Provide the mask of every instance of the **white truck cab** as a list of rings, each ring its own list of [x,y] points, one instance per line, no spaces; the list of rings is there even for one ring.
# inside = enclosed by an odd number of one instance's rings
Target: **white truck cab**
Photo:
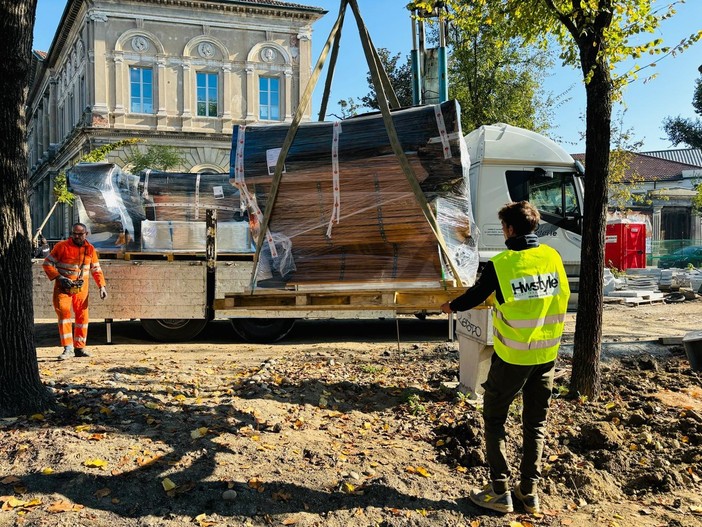
[[[537,232],[541,242],[554,248],[561,254],[568,276],[578,276],[580,266],[583,202],[583,170],[581,164],[573,159],[561,146],[544,136],[528,130],[501,123],[482,126],[465,136],[470,156],[470,186],[474,218],[480,232],[478,246],[481,262],[485,262],[505,249],[503,234],[497,212],[505,204],[511,201],[528,200],[538,208],[542,220]]]

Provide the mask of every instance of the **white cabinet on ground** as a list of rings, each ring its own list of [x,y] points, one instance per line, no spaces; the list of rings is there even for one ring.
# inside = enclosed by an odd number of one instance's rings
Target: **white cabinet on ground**
[[[459,378],[461,390],[474,397],[485,392],[481,385],[485,382],[490,368],[491,358],[493,351],[493,337],[492,308],[481,308],[456,313],[456,330],[459,346]]]

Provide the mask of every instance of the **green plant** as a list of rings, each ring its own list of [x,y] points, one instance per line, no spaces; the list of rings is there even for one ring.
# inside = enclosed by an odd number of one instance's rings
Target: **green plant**
[[[412,415],[418,415],[426,413],[426,407],[422,404],[421,399],[418,394],[410,394],[407,398],[407,403],[409,407],[409,410]]]
[[[183,164],[184,160],[183,154],[175,147],[163,145],[152,145],[147,147],[145,151],[142,151],[138,148],[132,148],[131,153],[126,160],[127,164],[130,168],[132,173],[137,173],[142,170],[149,169],[164,171],[171,169]]]

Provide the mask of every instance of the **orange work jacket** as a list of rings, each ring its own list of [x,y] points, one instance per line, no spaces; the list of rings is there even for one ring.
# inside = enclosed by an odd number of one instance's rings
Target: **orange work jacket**
[[[76,245],[71,238],[56,244],[43,263],[43,270],[51,281],[61,276],[74,280],[84,278],[84,283],[82,289],[88,289],[87,276],[90,272],[99,288],[106,285],[105,279],[99,263],[97,251],[87,240],[82,246]]]

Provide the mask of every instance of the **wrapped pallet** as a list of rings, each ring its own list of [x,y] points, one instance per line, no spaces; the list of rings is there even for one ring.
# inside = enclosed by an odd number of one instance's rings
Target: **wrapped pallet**
[[[421,188],[421,197],[416,194],[392,149],[382,116],[378,112],[338,122],[305,123],[300,125],[287,155],[274,204],[269,201],[278,154],[289,129],[288,124],[240,126],[234,129],[230,181],[240,191],[242,204],[248,211],[254,241],[267,208],[272,207],[266,241],[261,249],[260,268],[266,270],[257,279],[262,282],[272,276],[288,285],[356,283],[411,284],[442,283],[451,279],[450,270],[456,269],[463,283],[470,284],[474,281],[478,260],[468,181],[469,159],[461,131],[458,103],[451,101],[438,105],[394,111],[392,116],[399,140]],[[421,199],[432,205],[447,248],[447,254],[440,250],[437,237],[421,206]]]
[[[71,168],[67,175],[68,188],[76,195],[75,205],[78,212],[79,221],[86,225],[90,234],[90,242],[103,253],[107,253],[138,248],[139,244],[141,221],[145,218],[145,214],[138,188],[139,178],[122,170],[116,165],[109,163],[80,163]]]
[[[226,222],[240,220],[239,194],[237,189],[228,184],[228,174],[181,173],[146,170],[141,172],[139,186],[147,218],[153,221],[204,221],[206,208],[217,210],[219,221]]]

